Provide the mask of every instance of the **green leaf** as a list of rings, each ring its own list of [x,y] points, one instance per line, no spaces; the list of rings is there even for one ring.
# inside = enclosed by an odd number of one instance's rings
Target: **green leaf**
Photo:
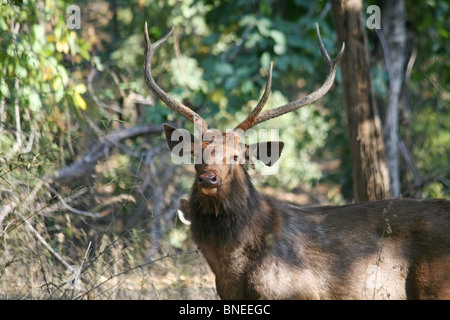
[[[57,73],[61,81],[64,86],[68,86],[67,85],[69,81],[69,77],[66,70],[63,66],[59,65],[57,65],[56,68]]]
[[[39,94],[36,92],[31,92],[28,97],[30,111],[37,113],[38,112],[41,110],[42,106],[41,100]]]
[[[260,61],[261,67],[266,70],[268,70],[270,66],[271,60],[272,62],[272,58],[271,56],[268,52],[264,52],[261,56]]]
[[[103,71],[104,69],[104,67],[99,56],[94,56],[92,59],[92,61],[95,67],[98,71]]]
[[[253,82],[247,79],[245,80],[244,80],[241,86],[241,89],[244,94],[251,94],[253,92],[254,88]]]
[[[22,65],[18,64],[15,69],[15,74],[18,78],[25,79],[27,76],[27,70]]]
[[[34,37],[34,41],[31,43],[32,51],[37,52],[41,51],[42,47],[46,42],[45,31],[44,26],[37,24],[33,25],[32,29]]]
[[[16,49],[14,43],[11,43],[6,49],[7,56],[8,55],[12,57],[16,57],[17,56],[16,51]]]
[[[286,39],[285,35],[281,32],[277,30],[271,30],[270,33],[270,35],[275,42],[274,48],[274,52],[279,55],[283,55],[286,51]]]
[[[10,97],[10,93],[8,85],[3,81],[1,81],[0,84],[0,92],[3,97],[7,97],[8,98]]]
[[[80,94],[82,94],[86,92],[87,90],[87,88],[85,84],[83,83],[79,83],[74,87],[74,91]]]
[[[86,110],[87,106],[86,102],[81,95],[77,92],[75,92],[73,96],[73,100],[75,105],[81,109],[84,110]]]
[[[217,63],[215,66],[215,70],[218,74],[218,75],[222,77],[227,76],[233,74],[234,71],[232,65],[231,65],[227,63]]]
[[[54,91],[54,95],[55,103],[58,103],[63,99],[64,95],[64,87],[60,86],[57,88],[58,89]]]
[[[0,17],[0,30],[5,31],[7,31],[8,30],[8,26],[4,19]]]
[[[25,58],[29,67],[29,68],[33,69],[37,69],[39,65],[39,61],[33,51],[30,51],[26,53]]]

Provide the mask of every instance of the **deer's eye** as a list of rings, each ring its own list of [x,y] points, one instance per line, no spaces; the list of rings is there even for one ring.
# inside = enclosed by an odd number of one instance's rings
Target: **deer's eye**
[[[238,162],[239,158],[239,156],[238,155],[234,155],[233,158],[233,162],[236,163]]]

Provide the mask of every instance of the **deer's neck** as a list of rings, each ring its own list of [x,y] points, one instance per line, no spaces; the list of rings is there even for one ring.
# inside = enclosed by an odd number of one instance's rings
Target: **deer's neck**
[[[191,221],[191,233],[194,240],[201,250],[215,275],[218,293],[223,298],[235,299],[250,298],[255,299],[259,297],[251,285],[246,285],[250,279],[253,271],[267,253],[267,249],[271,246],[270,242],[281,229],[281,216],[271,200],[258,193],[251,182],[248,173],[244,171],[244,177],[234,177],[241,180],[231,182],[231,187],[217,192],[213,197],[205,195],[194,185],[190,201],[189,214]]]
[[[241,245],[248,245],[257,246],[266,231],[270,226],[273,220],[271,212],[271,207],[267,199],[256,191],[247,172],[242,169],[242,176],[236,176],[215,195],[204,195],[198,188],[196,184],[193,187],[190,202],[191,231],[195,242],[201,246],[204,242],[215,246],[228,247],[233,247]]]

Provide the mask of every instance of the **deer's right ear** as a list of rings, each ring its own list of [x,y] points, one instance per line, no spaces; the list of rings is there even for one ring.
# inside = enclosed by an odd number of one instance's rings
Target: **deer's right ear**
[[[182,129],[177,129],[168,124],[164,124],[163,126],[166,139],[168,146],[172,153],[180,157],[183,157],[192,155],[194,151],[194,146],[196,139],[188,130]]]
[[[173,134],[177,129],[167,124],[163,124],[164,133],[166,138],[166,140],[170,150],[172,151],[172,150],[179,142],[180,141],[174,140],[172,140],[172,136]]]

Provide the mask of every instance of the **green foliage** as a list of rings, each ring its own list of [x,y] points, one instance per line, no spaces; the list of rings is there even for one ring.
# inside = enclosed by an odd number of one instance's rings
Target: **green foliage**
[[[64,13],[65,6],[64,1],[49,1],[42,9],[42,3],[33,1],[23,1],[20,6],[12,5],[8,2],[4,2],[1,6],[0,27],[3,35],[0,39],[0,46],[5,49],[0,52],[0,57],[2,72],[0,80],[0,100],[3,106],[1,117],[3,130],[0,143],[0,149],[7,160],[13,159],[20,154],[23,159],[33,159],[39,150],[49,151],[59,140],[58,132],[67,132],[67,125],[63,119],[58,118],[61,114],[71,111],[79,112],[86,109],[86,103],[82,96],[86,91],[86,86],[78,73],[69,71],[77,68],[90,59],[89,45],[74,32],[67,29]],[[28,141],[30,148],[25,147]],[[16,171],[21,172],[18,167]]]
[[[409,94],[404,115],[404,124],[400,129],[412,153],[421,176],[424,180],[434,177],[437,181],[424,189],[424,197],[450,197],[450,148],[450,93],[449,89],[450,77],[450,65],[447,60],[450,55],[450,49],[448,45],[450,25],[450,7],[447,2],[433,1],[426,1],[415,4],[407,3],[406,7],[408,18],[412,21],[411,28],[415,36],[415,48],[417,55],[408,84]]]
[[[130,9],[129,3],[118,3],[116,20],[120,25],[120,34],[113,35],[121,44],[112,52],[101,52],[102,60],[113,61],[114,68],[117,72],[126,74],[130,82],[123,84],[122,89],[131,89],[131,80],[136,86],[132,89],[138,92],[148,92],[142,80],[142,37],[144,21],[148,21],[150,39],[154,41],[160,38],[174,25],[174,34],[154,57],[154,75],[159,85],[180,101],[188,101],[196,108],[202,108],[202,116],[219,129],[231,128],[249,112],[259,98],[265,83],[270,62],[274,60],[273,95],[278,102],[266,107],[274,107],[308,93],[323,81],[325,68],[318,49],[314,23],[323,8],[323,3],[316,3],[312,6],[299,2],[280,2],[276,4],[271,1],[193,1],[146,1],[142,11]],[[327,127],[322,114],[314,110],[312,105],[297,115],[308,115],[300,127],[298,119],[291,115],[270,122],[267,126],[280,129],[287,146],[282,157],[286,172],[291,174],[274,176],[270,180],[278,185],[286,183],[292,188],[299,184],[308,186],[322,177],[316,165],[309,161],[316,150],[325,145]],[[156,102],[157,108],[147,108],[147,114],[142,119],[163,121],[180,118],[171,112],[161,102]],[[328,21],[319,21],[326,46],[332,54],[336,52],[333,40],[334,35]],[[304,134],[309,130],[319,130],[320,134]],[[277,6],[281,10],[272,10]],[[128,70],[137,70],[133,74]]]

